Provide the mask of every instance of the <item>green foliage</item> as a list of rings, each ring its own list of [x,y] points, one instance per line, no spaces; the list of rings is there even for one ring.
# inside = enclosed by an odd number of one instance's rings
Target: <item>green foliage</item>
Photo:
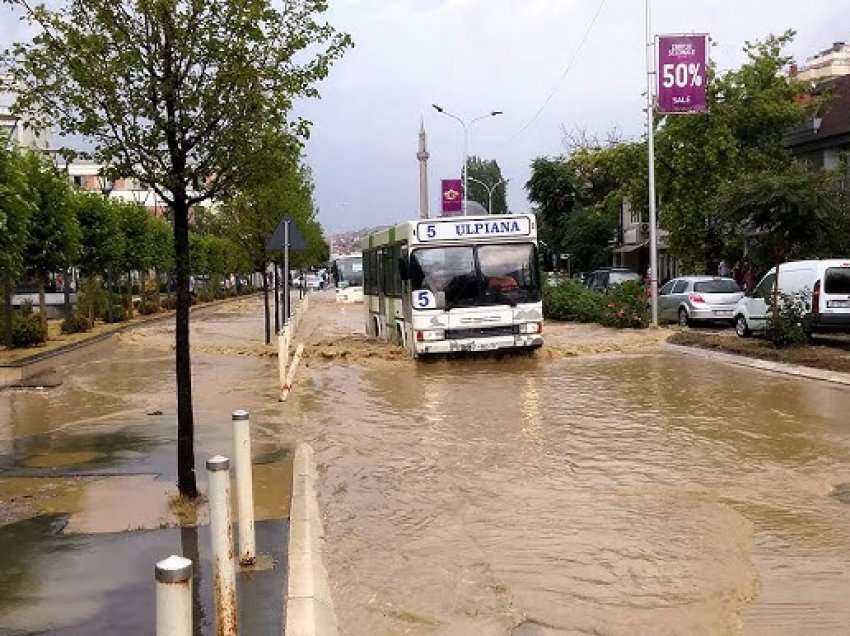
[[[492,214],[508,214],[506,193],[507,189],[507,183],[502,183],[503,177],[497,161],[483,159],[477,156],[470,156],[467,162],[467,168],[469,180],[469,189],[468,200],[479,202],[486,211],[489,206],[490,198],[489,191],[482,183],[493,190],[492,200],[493,204]]]
[[[38,315],[33,312],[31,304],[25,304],[19,311],[14,313],[12,317],[12,342],[14,347],[22,348],[34,346],[42,343],[47,340],[47,327],[46,322],[42,321]]]
[[[643,285],[637,281],[628,281],[610,288],[604,295],[603,309],[600,321],[603,325],[616,328],[648,328],[650,321],[650,314],[647,294]]]
[[[777,348],[786,348],[806,344],[808,338],[805,329],[805,318],[807,311],[803,299],[796,295],[780,294],[778,307],[774,307],[772,294],[767,300],[768,306],[766,336]]]
[[[77,311],[68,319],[64,320],[61,325],[61,331],[65,334],[84,333],[90,331],[93,325],[87,316]]]
[[[111,322],[116,323],[125,322],[128,318],[128,312],[125,304],[121,303],[122,304],[113,304],[112,309],[112,317]],[[108,315],[104,312],[101,317],[102,321],[109,322]]]
[[[101,274],[111,267],[115,271],[120,270],[125,251],[125,242],[121,227],[120,208],[113,202],[93,193],[78,192],[74,194],[73,204],[76,208],[76,214],[81,230],[81,246],[78,263],[84,274],[89,276]]]
[[[13,281],[20,275],[23,264],[23,249],[27,242],[29,231],[29,221],[33,207],[29,198],[27,176],[23,157],[19,151],[8,149],[0,143],[0,278],[7,278]]]
[[[93,276],[86,276],[81,282],[77,297],[77,313],[82,316],[85,316],[92,324],[95,319],[105,315],[107,302],[106,299],[106,293],[103,289],[97,277]]]
[[[588,289],[578,281],[568,280],[556,286],[547,286],[544,290],[543,298],[544,314],[547,319],[589,323],[595,322],[612,328],[647,328],[650,320],[646,291],[638,281],[629,281],[613,287],[604,293]]]
[[[661,226],[670,231],[670,250],[681,260],[685,270],[712,271],[721,258],[730,256],[726,247],[740,242],[740,228],[726,222],[728,197],[721,196],[728,184],[752,173],[781,174],[793,161],[782,141],[788,129],[801,123],[814,106],[799,98],[806,87],[781,72],[791,60],[782,50],[793,40],[794,32],[790,32],[745,45],[746,62],[739,68],[720,74],[713,72],[709,74],[708,99],[709,113],[696,117],[666,117],[658,134],[657,153]]]
[[[548,286],[544,288],[543,299],[544,316],[548,319],[588,323],[589,322],[599,322],[603,316],[604,295],[587,288],[578,281],[568,280],[556,286]]]
[[[32,206],[32,213],[29,220],[28,239],[25,244],[24,261],[28,270],[43,281],[52,272],[63,271],[72,265],[76,260],[80,247],[81,232],[76,217],[76,208],[73,204],[71,189],[65,177],[59,173],[50,160],[39,153],[28,152],[23,155],[23,163],[28,185],[27,194]]]

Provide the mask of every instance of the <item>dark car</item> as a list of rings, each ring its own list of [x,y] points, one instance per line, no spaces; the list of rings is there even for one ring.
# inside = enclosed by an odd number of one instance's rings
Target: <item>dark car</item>
[[[614,286],[629,281],[639,281],[643,280],[639,274],[625,268],[604,268],[592,272],[588,274],[584,281],[585,286],[591,289],[599,291],[605,291]]]

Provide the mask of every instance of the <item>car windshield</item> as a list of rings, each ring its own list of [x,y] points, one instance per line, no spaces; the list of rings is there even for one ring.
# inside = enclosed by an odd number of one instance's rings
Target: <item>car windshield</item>
[[[739,293],[741,290],[737,283],[731,279],[717,279],[715,280],[701,281],[694,283],[694,291],[704,293]]]
[[[632,272],[612,271],[611,270],[608,281],[609,286],[620,284],[627,281],[636,280],[640,280],[640,276],[636,273]]]
[[[429,289],[436,297],[437,305],[445,308],[502,304],[514,305],[524,302],[536,302],[540,299],[539,283],[536,271],[534,246],[530,244],[490,245],[417,249],[411,254],[411,290]]]
[[[825,279],[824,291],[828,294],[850,294],[850,267],[827,268]]]

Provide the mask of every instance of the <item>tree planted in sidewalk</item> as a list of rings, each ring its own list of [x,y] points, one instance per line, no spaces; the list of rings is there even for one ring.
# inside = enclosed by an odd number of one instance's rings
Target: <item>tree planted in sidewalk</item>
[[[307,121],[288,122],[294,98],[318,96],[315,84],[326,76],[331,65],[350,44],[350,39],[320,19],[327,6],[326,0],[293,0],[280,8],[270,0],[144,0],[137,2],[107,0],[67,1],[57,9],[31,6],[26,0],[6,0],[22,10],[27,20],[37,29],[32,42],[14,46],[10,62],[17,84],[22,87],[16,108],[31,117],[35,126],[57,125],[64,133],[86,136],[93,142],[95,157],[108,167],[108,176],[134,178],[150,185],[169,206],[173,220],[177,292],[176,351],[178,441],[178,486],[182,495],[196,497],[189,332],[189,209],[207,199],[224,196],[239,187],[239,163],[254,150],[257,132],[269,128],[292,131],[297,136],[307,135]]]
[[[28,237],[29,223],[32,207],[28,195],[28,185],[22,157],[19,152],[0,145],[0,282],[3,298],[3,341],[6,347],[13,347],[12,302],[13,288],[23,268],[23,250]]]
[[[50,274],[54,272],[67,272],[75,261],[79,250],[80,232],[75,215],[75,209],[71,202],[72,193],[68,182],[49,160],[39,153],[27,152],[22,157],[28,185],[28,197],[32,205],[29,230],[24,252],[24,262],[29,273],[36,279],[39,299],[39,318],[46,326],[46,315],[45,288]],[[65,319],[70,318],[70,304],[66,302]]]

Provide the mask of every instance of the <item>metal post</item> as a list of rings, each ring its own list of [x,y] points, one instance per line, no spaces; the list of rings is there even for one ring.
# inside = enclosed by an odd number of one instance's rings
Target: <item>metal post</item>
[[[464,189],[462,201],[463,205],[463,215],[466,216],[468,211],[468,136],[468,126],[460,119],[464,134],[464,147],[463,170],[463,189]]]
[[[193,572],[192,560],[179,556],[173,555],[155,564],[156,592],[156,636],[192,636],[193,632],[192,580]]]
[[[655,44],[651,29],[651,0],[646,0],[646,53],[647,75],[647,138],[648,160],[648,192],[650,242],[650,282],[651,316],[652,326],[658,327],[658,279],[657,246],[657,228],[654,143],[654,118],[655,106],[654,102],[655,66]]]
[[[289,264],[289,245],[290,241],[289,236],[289,225],[290,221],[287,219],[284,224],[284,308],[283,325],[288,324],[290,317],[289,277],[289,273],[290,269]]]
[[[237,624],[237,609],[233,538],[231,526],[231,503],[229,470],[231,462],[228,458],[218,455],[206,460],[206,466],[208,473],[211,544],[212,548],[216,635],[221,636],[234,636],[238,635]]]
[[[254,508],[252,477],[252,462],[249,412],[242,410],[232,412],[234,448],[234,463],[236,483],[236,498],[237,502],[239,550],[238,556],[241,565],[252,565],[256,560],[256,552]]]

